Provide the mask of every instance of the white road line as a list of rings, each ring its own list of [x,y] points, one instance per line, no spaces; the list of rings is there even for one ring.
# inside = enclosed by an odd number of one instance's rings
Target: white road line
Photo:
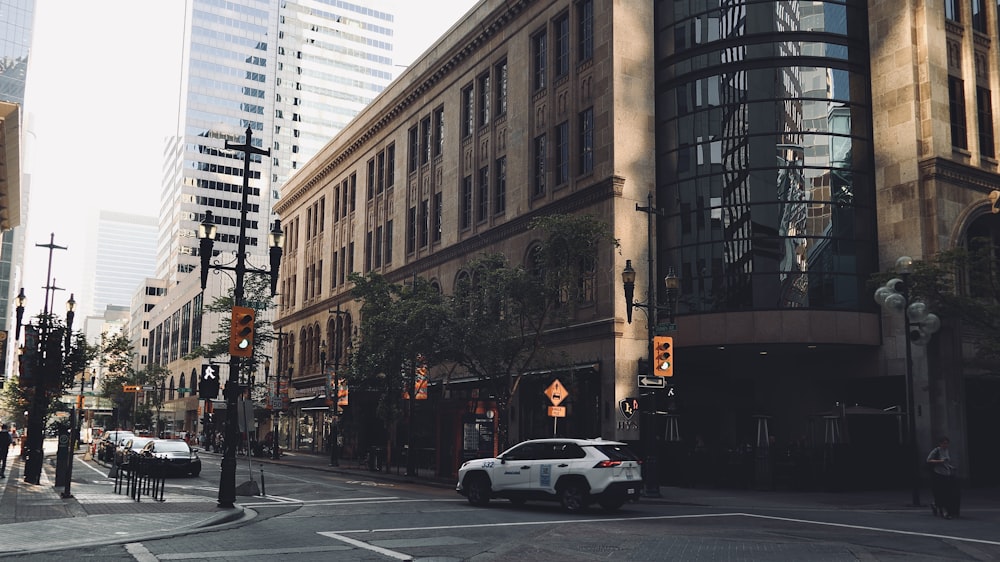
[[[836,523],[790,518],[762,515],[741,513],[733,515],[739,515],[747,517],[816,525],[853,529],[904,535],[944,539],[958,541],[1000,546],[1000,541],[995,541],[929,533],[890,529],[857,525]]]
[[[844,528],[892,534],[942,539],[963,542],[1000,546],[1000,541],[995,541],[940,534],[837,523],[744,513],[722,513],[718,514],[703,514],[604,518],[548,521],[530,521],[461,525],[450,525],[423,527],[412,527],[372,529],[340,530],[336,534],[347,534],[450,530],[481,528],[568,524],[597,523],[628,521],[648,521],[678,519],[716,518],[727,517],[743,517],[774,520],[794,523]]]
[[[157,562],[158,558],[153,554],[141,543],[129,543],[125,545],[125,547],[128,553],[132,555],[137,562]]]
[[[332,538],[357,547],[368,550],[399,560],[412,560],[412,557],[406,554],[380,547],[361,541],[349,538],[333,532],[319,532],[318,534]]]

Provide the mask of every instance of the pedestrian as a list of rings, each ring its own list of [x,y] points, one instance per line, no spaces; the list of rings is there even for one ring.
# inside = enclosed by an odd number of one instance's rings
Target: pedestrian
[[[956,468],[951,458],[949,449],[950,441],[947,437],[941,437],[938,441],[938,446],[931,450],[926,460],[932,472],[932,490],[934,501],[931,506],[934,516],[941,516],[947,519],[958,517],[960,497],[957,482]]]
[[[6,469],[8,452],[13,443],[13,440],[7,424],[2,424],[2,428],[0,428],[0,478],[5,478],[5,471]]]

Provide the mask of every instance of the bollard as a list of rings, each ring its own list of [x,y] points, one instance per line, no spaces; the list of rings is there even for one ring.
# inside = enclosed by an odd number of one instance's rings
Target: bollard
[[[262,463],[259,465],[260,469],[261,494],[261,495],[266,497],[266,492],[264,474],[264,466]]]

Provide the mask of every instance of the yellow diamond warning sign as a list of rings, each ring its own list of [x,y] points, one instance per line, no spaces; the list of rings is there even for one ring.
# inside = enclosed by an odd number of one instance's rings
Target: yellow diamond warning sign
[[[544,392],[550,400],[553,406],[559,406],[564,401],[567,396],[567,392],[565,388],[557,378],[551,384]]]

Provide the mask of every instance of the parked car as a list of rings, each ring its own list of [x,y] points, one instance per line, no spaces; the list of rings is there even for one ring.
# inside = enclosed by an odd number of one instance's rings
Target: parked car
[[[625,443],[595,439],[566,439],[552,438],[525,441],[509,449],[496,457],[466,461],[461,467],[456,490],[474,506],[484,506],[494,497],[506,498],[516,504],[522,504],[528,500],[558,500],[567,511],[580,511],[595,501],[606,510],[616,510],[626,502],[638,500],[641,488],[640,461]]]
[[[105,433],[102,438],[97,447],[97,459],[104,462],[110,463],[115,459],[115,455],[118,447],[124,440],[135,436],[132,431],[118,430],[114,430]]]
[[[191,448],[184,440],[162,439],[153,439],[144,445],[141,454],[148,456],[162,458],[167,461],[167,472],[171,474],[182,474],[194,477],[199,475],[203,464],[197,453],[199,449]]]
[[[119,465],[127,461],[129,456],[135,454],[141,454],[144,446],[154,438],[146,437],[133,436],[122,440],[116,451],[116,461]]]

